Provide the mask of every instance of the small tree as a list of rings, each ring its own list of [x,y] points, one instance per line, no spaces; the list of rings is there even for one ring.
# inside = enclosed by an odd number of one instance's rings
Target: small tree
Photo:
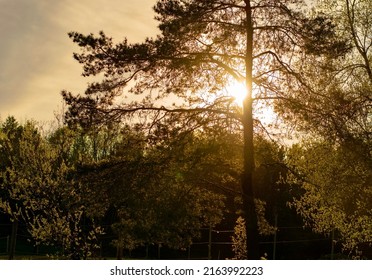
[[[232,246],[232,250],[234,253],[234,259],[239,259],[237,260],[246,259],[247,257],[247,246],[246,248],[247,237],[245,227],[245,219],[240,216],[236,219],[236,224],[234,228],[234,234],[232,237],[232,242],[233,242]]]

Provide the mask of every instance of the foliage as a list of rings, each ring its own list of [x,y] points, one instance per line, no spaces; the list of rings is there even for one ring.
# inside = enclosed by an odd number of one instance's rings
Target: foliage
[[[329,233],[333,228],[339,233],[344,249],[355,254],[370,244],[371,224],[370,214],[371,204],[371,167],[372,161],[371,100],[372,86],[371,57],[372,43],[370,1],[360,0],[355,1],[324,0],[318,1],[317,12],[333,19],[336,35],[347,42],[348,51],[338,57],[326,52],[310,61],[304,60],[301,64],[293,65],[302,71],[306,87],[290,87],[288,97],[277,102],[277,109],[283,118],[295,125],[306,141],[301,145],[292,148],[287,159],[292,173],[291,181],[298,184],[303,189],[303,196],[296,199],[293,205],[304,218],[307,224],[318,232]]]
[[[116,244],[130,250],[140,245],[160,243],[172,248],[183,248],[191,244],[193,238],[199,236],[201,227],[215,225],[221,221],[224,209],[223,195],[206,186],[192,171],[192,167],[204,162],[206,168],[205,156],[215,151],[206,141],[190,134],[172,132],[160,127],[156,138],[144,138],[141,132],[127,126],[112,126],[83,131],[64,127],[56,129],[50,135],[42,136],[35,124],[29,122],[22,126],[18,124],[14,118],[10,118],[2,125],[0,146],[3,155],[1,175],[1,210],[16,220],[23,221],[32,237],[38,244],[60,246],[63,251],[57,253],[56,257],[71,258],[88,258],[97,247],[99,237],[103,232],[97,221],[106,219],[107,215],[112,215],[110,223],[117,237]]]
[[[70,179],[71,167],[67,165],[63,158],[59,158],[60,152],[51,145],[40,135],[36,126],[31,122],[27,122],[24,126],[20,126],[10,118],[2,126],[3,135],[0,146],[3,155],[6,155],[6,164],[0,172],[1,188],[0,208],[14,220],[19,220],[25,223],[30,234],[37,243],[62,247],[64,256],[70,258],[87,258],[95,248],[97,236],[101,234],[101,229],[92,223],[90,227],[82,228],[82,222],[84,215],[84,205],[80,204],[81,196],[79,185]],[[13,137],[18,130],[17,138]],[[14,125],[9,126],[10,122]]]
[[[347,40],[350,50],[339,57],[331,57],[327,54],[318,57],[309,61],[305,60],[296,66],[302,71],[307,88],[291,88],[287,99],[278,102],[278,108],[283,118],[296,124],[300,130],[322,136],[328,141],[349,144],[361,154],[370,158],[371,150],[371,114],[372,74],[371,70],[372,46],[371,14],[368,8],[370,1],[360,0],[356,1],[322,0],[318,8],[320,13],[331,16],[335,24],[335,31],[338,36]]]
[[[89,138],[99,135],[99,139],[105,139],[108,132],[111,136],[109,144],[110,152],[96,161],[88,161],[78,165],[75,179],[80,183],[84,193],[82,199],[88,216],[108,220],[117,239],[113,242],[118,246],[131,250],[141,245],[159,243],[174,248],[183,248],[190,244],[193,238],[199,235],[201,226],[218,224],[222,217],[224,208],[223,196],[208,188],[202,178],[197,178],[198,167],[209,162],[204,156],[212,153],[210,146],[191,133],[179,131],[161,126],[157,128],[156,137],[151,136],[146,138],[141,132],[127,126],[116,127],[116,133],[105,128],[97,129],[94,135],[89,131],[83,133]],[[105,149],[106,142],[97,141],[97,152]]]
[[[281,117],[293,124],[299,129],[302,138],[307,139],[305,144],[293,147],[287,159],[292,174],[289,181],[299,184],[303,191],[303,196],[297,198],[292,204],[303,217],[308,225],[318,232],[328,233],[334,228],[338,231],[345,250],[357,252],[359,247],[368,246],[371,223],[367,212],[371,207],[369,202],[371,198],[370,192],[371,156],[371,87],[372,83],[371,68],[371,15],[368,10],[369,1],[355,1],[321,0],[313,13],[330,18],[333,22],[335,34],[346,42],[345,51],[341,56],[334,56],[337,50],[323,52],[318,56],[292,65],[302,73],[303,85],[290,85],[286,98],[276,101],[276,108]]]
[[[247,237],[245,227],[245,223],[244,219],[240,215],[236,221],[236,224],[234,228],[234,235],[232,236],[232,240],[233,246],[232,244],[232,249],[234,253],[234,259],[242,260],[247,258],[247,253],[246,248]]]
[[[86,123],[103,121],[109,118],[117,120],[121,114],[131,114],[142,111],[150,111],[170,113],[191,112],[196,115],[208,113],[218,115],[225,114],[232,117],[227,110],[227,104],[232,111],[240,109],[232,105],[230,96],[220,91],[235,79],[240,82],[246,79],[247,32],[246,17],[252,17],[251,27],[254,34],[253,59],[254,83],[262,89],[255,101],[279,92],[276,76],[284,80],[284,75],[298,76],[290,67],[294,60],[301,61],[304,55],[300,48],[322,41],[324,48],[334,49],[334,44],[342,44],[336,40],[334,32],[335,27],[324,16],[316,15],[309,19],[299,12],[304,6],[303,0],[295,4],[290,1],[265,1],[259,4],[249,1],[231,1],[224,3],[213,1],[159,1],[154,8],[161,33],[156,39],[149,38],[143,43],[129,44],[126,40],[115,45],[110,37],[101,32],[97,37],[92,34],[85,35],[73,31],[69,35],[81,48],[82,52],[73,54],[77,61],[83,65],[83,76],[95,76],[101,73],[106,77],[102,82],[89,85],[83,98],[64,91],[63,96],[69,106],[68,119]],[[120,95],[119,89],[130,87],[129,93],[140,95],[151,88],[157,94],[150,94],[143,99],[133,99],[126,102],[116,102]],[[157,100],[176,94],[182,106],[173,106],[168,110],[164,107],[156,107]]]
[[[345,250],[356,256],[360,254],[363,248],[372,244],[371,238],[372,234],[372,188],[371,184],[372,172],[369,164],[362,160],[347,148],[340,146],[333,146],[326,142],[310,142],[294,146],[289,152],[287,160],[292,169],[292,173],[288,178],[289,182],[302,188],[303,195],[296,197],[291,205],[302,215],[307,226],[320,233],[329,234],[333,229],[338,233],[338,238]]]

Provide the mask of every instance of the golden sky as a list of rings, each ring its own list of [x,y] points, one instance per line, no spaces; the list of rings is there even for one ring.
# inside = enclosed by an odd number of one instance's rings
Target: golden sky
[[[77,31],[85,34],[90,33],[96,34],[101,30],[118,42],[125,36],[131,42],[139,42],[148,37],[154,36],[157,31],[157,25],[152,8],[157,0],[138,0],[134,1],[126,0],[0,0],[0,117],[3,121],[8,115],[13,115],[20,121],[31,119],[39,121],[49,121],[53,119],[55,111],[59,111],[62,106],[60,91],[64,89],[77,93],[83,91],[87,82],[81,75],[81,67],[72,57],[73,52],[79,50],[66,35],[70,31]]]

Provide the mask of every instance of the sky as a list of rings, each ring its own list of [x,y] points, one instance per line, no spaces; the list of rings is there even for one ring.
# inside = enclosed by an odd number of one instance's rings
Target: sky
[[[157,22],[153,19],[155,15],[152,8],[157,0],[138,0],[134,1],[126,0],[0,0],[0,120],[4,120],[9,115],[15,116],[20,122],[31,119],[42,122],[53,121],[55,112],[61,112],[62,105],[61,90],[67,90],[76,93],[83,92],[88,80],[81,76],[82,68],[72,57],[73,52],[78,52],[79,48],[73,44],[67,33],[71,31],[76,31],[85,34],[91,33],[96,34],[102,30],[109,36],[113,37],[114,41],[119,42],[126,36],[130,42],[141,42],[147,37],[155,36],[157,32]]]

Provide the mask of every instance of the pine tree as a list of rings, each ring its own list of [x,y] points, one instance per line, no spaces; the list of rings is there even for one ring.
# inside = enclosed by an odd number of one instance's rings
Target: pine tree
[[[248,237],[247,250],[249,259],[258,259],[260,255],[258,245],[258,229],[254,198],[254,190],[252,176],[255,168],[253,143],[254,125],[254,108],[264,101],[279,98],[285,98],[287,88],[306,87],[301,75],[291,66],[302,60],[304,56],[320,53],[325,49],[337,49],[340,54],[344,49],[343,42],[335,42],[334,26],[322,16],[307,18],[303,12],[305,1],[277,0],[250,1],[232,0],[159,0],[154,8],[161,34],[155,38],[149,38],[143,43],[129,44],[127,40],[117,44],[102,32],[96,38],[93,34],[83,35],[73,31],[68,35],[83,49],[80,54],[74,54],[75,59],[84,66],[83,76],[92,76],[103,74],[105,78],[100,82],[90,84],[82,97],[63,90],[63,97],[69,107],[67,118],[70,123],[78,122],[85,126],[112,120],[128,119],[130,115],[153,120],[147,128],[151,133],[154,123],[172,119],[173,125],[185,129],[206,128],[210,125],[226,125],[226,118],[237,122],[243,131],[244,145],[244,170],[242,176],[242,189],[247,233]],[[246,93],[242,109],[231,104],[231,96],[222,93],[223,88],[234,81],[245,83]],[[175,104],[168,106],[165,100],[172,96],[177,96]],[[123,102],[123,96],[130,93],[133,101]],[[257,93],[253,96],[253,87]],[[123,93],[124,88],[130,89]]]

